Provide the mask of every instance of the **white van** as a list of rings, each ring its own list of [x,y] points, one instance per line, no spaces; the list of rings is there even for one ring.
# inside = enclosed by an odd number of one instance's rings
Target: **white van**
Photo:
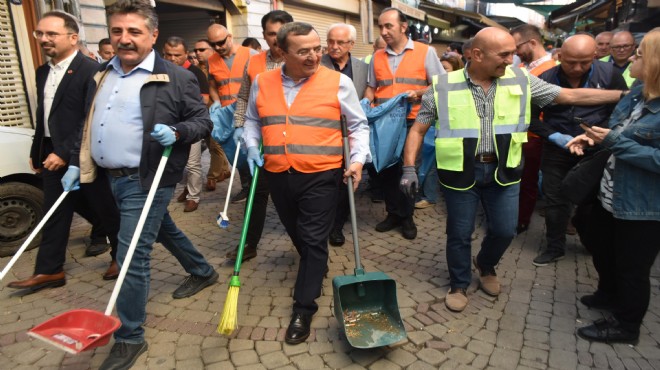
[[[29,165],[30,150],[35,130],[23,128],[0,127],[0,257],[13,255],[27,238],[43,217],[43,193],[41,189],[41,178],[32,171]],[[39,245],[41,237],[37,237],[27,249],[31,249]]]

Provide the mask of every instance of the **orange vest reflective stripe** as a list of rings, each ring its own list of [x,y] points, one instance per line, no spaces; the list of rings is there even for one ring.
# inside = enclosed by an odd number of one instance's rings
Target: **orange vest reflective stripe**
[[[250,78],[250,81],[254,81],[257,75],[261,73],[266,71],[267,67],[266,60],[267,62],[267,51],[250,57],[247,72]]]
[[[373,57],[374,69],[377,87],[376,86],[374,104],[378,105],[403,92],[410,90],[417,90],[425,88],[429,85],[425,68],[425,60],[429,46],[418,42],[414,42],[414,48],[405,50],[403,58],[398,67],[395,74],[392,73],[388,61],[388,55],[384,49],[376,51]],[[412,104],[412,109],[407,119],[415,119],[418,112],[421,106],[421,101]]]
[[[236,99],[241,83],[246,64],[250,56],[250,48],[240,46],[234,57],[231,70],[229,70],[224,60],[219,54],[215,53],[208,59],[209,69],[209,74],[212,75],[216,83],[220,100],[222,106],[226,106],[232,104]]]
[[[342,141],[340,125],[340,116],[341,110],[338,97],[340,74],[321,66],[303,85],[290,107],[287,107],[282,84],[281,69],[259,73],[256,103],[261,122],[264,156],[264,168],[271,172],[283,172],[292,167],[296,170],[305,173],[311,173],[341,168],[342,164]]]

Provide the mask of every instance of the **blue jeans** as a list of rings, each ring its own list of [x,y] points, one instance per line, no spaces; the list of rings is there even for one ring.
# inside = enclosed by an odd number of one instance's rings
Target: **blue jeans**
[[[467,288],[471,281],[471,236],[475,227],[475,219],[479,201],[485,210],[487,222],[487,232],[477,256],[477,263],[484,268],[495,267],[515,236],[516,232],[518,209],[519,185],[501,186],[494,180],[494,172],[497,167],[496,163],[483,164],[478,162],[475,166],[475,179],[476,183],[471,189],[464,191],[453,190],[442,186],[447,208],[447,241],[446,256],[450,277],[450,284],[452,288]]]
[[[188,274],[200,276],[209,276],[214,270],[185,235],[175,225],[168,212],[167,207],[174,191],[174,186],[167,186],[157,190],[117,300],[117,312],[122,324],[114,334],[116,342],[140,343],[144,342],[144,330],[142,326],[146,318],[146,310],[150,281],[150,255],[153,243],[159,241],[179,262]],[[140,185],[138,174],[129,176],[116,178],[110,177],[110,184],[120,212],[121,224],[118,237],[119,241],[117,256],[117,263],[122,266],[148,194]]]

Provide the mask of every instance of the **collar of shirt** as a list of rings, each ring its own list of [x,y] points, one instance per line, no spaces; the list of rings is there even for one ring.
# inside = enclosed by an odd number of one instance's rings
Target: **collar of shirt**
[[[283,64],[280,71],[281,73],[282,81],[284,86],[289,87],[304,84],[309,78],[309,77],[301,79],[301,80],[296,83],[292,78],[285,74],[285,69],[286,65],[284,64]]]
[[[348,59],[345,65],[344,64],[344,68],[340,68],[338,64],[331,58],[330,59],[332,63],[335,70],[341,72],[346,70],[352,66],[351,56],[350,52],[348,55]]]
[[[153,48],[146,58],[139,64],[130,71],[125,74],[121,66],[121,62],[118,57],[112,58],[107,67],[105,68],[113,68],[119,75],[123,77],[127,76],[131,74],[138,69],[142,69],[149,72],[149,73],[153,73],[154,66],[155,62],[155,53]]]
[[[63,70],[68,69],[69,66],[75,57],[78,53],[77,49],[75,52],[74,52],[69,56],[58,63],[53,65],[52,60],[48,62],[48,64],[51,69],[59,71],[59,70]]]
[[[386,53],[391,54],[389,55],[397,56],[403,54],[408,49],[413,50],[414,48],[414,44],[411,38],[408,38],[408,39],[404,48],[401,52],[402,53],[397,53],[391,49],[389,45],[387,45],[385,49]]]
[[[530,71],[532,70],[543,63],[544,63],[552,58],[551,54],[546,53],[544,56],[530,63],[526,67],[527,70]]]
[[[559,67],[557,75],[557,82],[560,87],[573,88],[573,87],[569,82],[563,70]],[[586,73],[581,76],[578,88],[588,87],[588,83],[592,73],[593,69],[593,63],[591,67]]]

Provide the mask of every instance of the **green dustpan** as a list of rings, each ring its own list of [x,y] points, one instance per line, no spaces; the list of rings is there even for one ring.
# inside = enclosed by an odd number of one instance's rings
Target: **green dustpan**
[[[356,268],[355,275],[340,276],[333,278],[333,290],[335,317],[343,328],[350,346],[357,348],[371,348],[389,345],[400,341],[406,338],[406,332],[399,312],[396,293],[396,282],[383,272],[375,272],[365,273],[360,261],[352,177],[348,177],[348,191]],[[346,169],[350,164],[350,157],[345,117],[342,114],[341,121]]]

